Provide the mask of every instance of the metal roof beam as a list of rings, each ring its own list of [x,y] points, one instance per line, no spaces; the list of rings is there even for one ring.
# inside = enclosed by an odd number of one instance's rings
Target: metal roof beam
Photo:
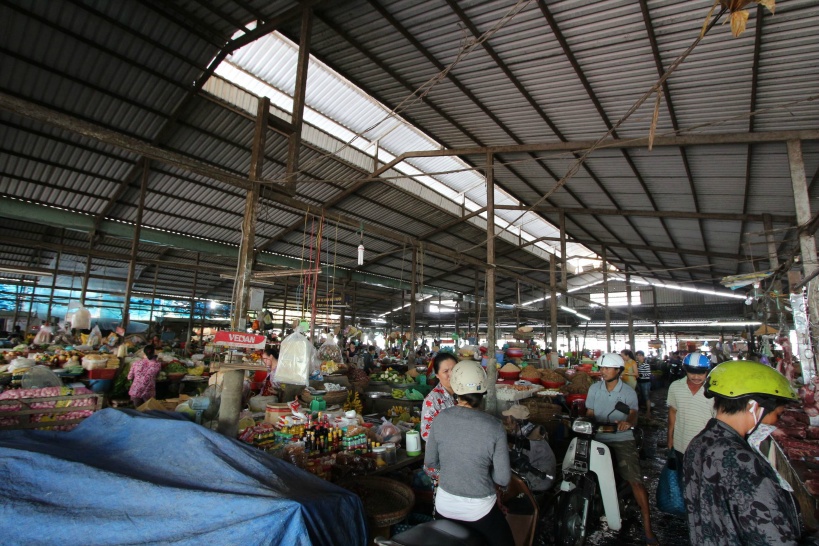
[[[606,246],[626,248],[632,250],[643,250],[658,253],[666,253],[677,254],[688,253],[686,254],[733,260],[749,260],[747,256],[694,249],[688,249],[673,247],[660,247],[649,245],[639,245],[624,243],[604,242],[602,244]],[[541,237],[537,239],[520,245],[520,248],[527,246],[539,241],[558,241],[561,239],[554,237]],[[601,245],[599,242],[582,240],[580,241],[573,241],[586,245]],[[758,259],[767,260],[767,255]]]
[[[368,0],[371,6],[424,56],[438,71],[444,71],[446,68],[391,14],[375,0]],[[523,145],[523,141],[506,126],[499,117],[484,105],[475,94],[466,87],[451,71],[446,71],[446,78],[469,99],[479,109],[514,141],[519,145]],[[513,169],[508,167],[535,195],[541,195],[541,191],[536,188],[527,180]],[[542,167],[555,181],[560,180],[543,162],[537,161],[538,165]],[[585,206],[582,200],[565,185],[564,190],[582,206]],[[616,238],[617,236],[612,230],[598,219],[596,219],[606,230]],[[507,189],[503,188],[520,202],[525,202]],[[560,136],[560,132],[553,126],[556,135]],[[391,161],[390,166],[397,164]],[[644,265],[638,256],[638,261]],[[594,237],[591,233],[587,232],[590,236]],[[546,201],[552,203],[551,199]],[[538,160],[533,155],[533,159]]]
[[[537,205],[534,210],[546,213],[557,213],[561,212],[582,215],[599,215],[649,217],[734,221],[763,221],[764,214],[696,213],[685,211],[667,211],[623,209],[576,208],[552,207]],[[789,215],[771,215],[771,219],[775,222],[795,224],[795,216]],[[496,210],[530,210],[528,206],[504,205],[496,205]]]
[[[819,130],[786,130],[780,131],[745,133],[724,133],[664,136],[656,136],[653,143],[653,148],[673,146],[672,147],[729,144],[744,144],[782,142],[793,140],[819,140]],[[489,152],[496,154],[517,153],[582,151],[593,147],[596,141],[589,140],[553,142],[530,144],[455,148],[439,150],[422,150],[405,152],[384,166],[385,170],[391,168],[405,160],[417,157],[429,157],[483,155]],[[648,148],[648,136],[630,139],[605,139],[596,149]]]

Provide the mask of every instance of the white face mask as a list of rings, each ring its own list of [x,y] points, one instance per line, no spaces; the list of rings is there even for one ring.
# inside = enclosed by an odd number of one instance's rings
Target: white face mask
[[[759,425],[759,424],[764,412],[763,408],[759,407],[758,402],[752,399],[749,403],[749,408],[748,410],[754,418],[754,423],[756,429]]]

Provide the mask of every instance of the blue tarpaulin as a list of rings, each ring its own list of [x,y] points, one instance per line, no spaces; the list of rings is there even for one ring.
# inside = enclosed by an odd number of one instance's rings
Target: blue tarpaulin
[[[367,541],[367,528],[361,500],[354,494],[251,447],[163,411],[144,414],[129,410],[105,409],[92,415],[71,432],[31,431],[4,431],[0,433],[0,532],[3,544],[120,545],[126,544],[311,545],[364,545]]]

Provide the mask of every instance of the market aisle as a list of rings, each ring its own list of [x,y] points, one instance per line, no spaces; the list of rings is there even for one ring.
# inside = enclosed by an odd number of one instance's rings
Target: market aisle
[[[650,422],[643,417],[644,411],[641,407],[640,425],[644,431],[644,443],[649,457],[641,462],[645,484],[649,494],[652,516],[652,526],[661,546],[687,546],[689,542],[687,526],[684,519],[663,514],[656,509],[655,494],[660,473],[665,463],[665,449],[667,434],[667,407],[665,403],[667,388],[652,390],[651,397],[654,405],[652,413],[653,417]],[[598,546],[631,546],[644,545],[643,530],[639,516],[624,522],[624,527],[620,532],[598,531],[590,536],[587,544]],[[548,538],[539,544],[549,544]]]

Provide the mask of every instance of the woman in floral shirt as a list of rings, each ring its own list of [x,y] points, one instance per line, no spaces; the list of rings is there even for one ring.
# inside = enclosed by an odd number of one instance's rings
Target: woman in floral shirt
[[[426,441],[429,435],[431,425],[436,416],[443,410],[447,408],[455,405],[452,388],[450,384],[451,372],[454,367],[457,363],[456,357],[450,353],[443,352],[437,354],[433,361],[433,366],[436,377],[438,377],[439,382],[426,397],[423,402],[421,421],[421,437]]]
[[[156,386],[156,377],[161,368],[161,364],[156,360],[154,347],[148,344],[144,349],[145,358],[136,361],[132,364],[128,374],[128,380],[134,380],[129,390],[129,395],[135,408],[139,407],[147,400],[155,396]]]

